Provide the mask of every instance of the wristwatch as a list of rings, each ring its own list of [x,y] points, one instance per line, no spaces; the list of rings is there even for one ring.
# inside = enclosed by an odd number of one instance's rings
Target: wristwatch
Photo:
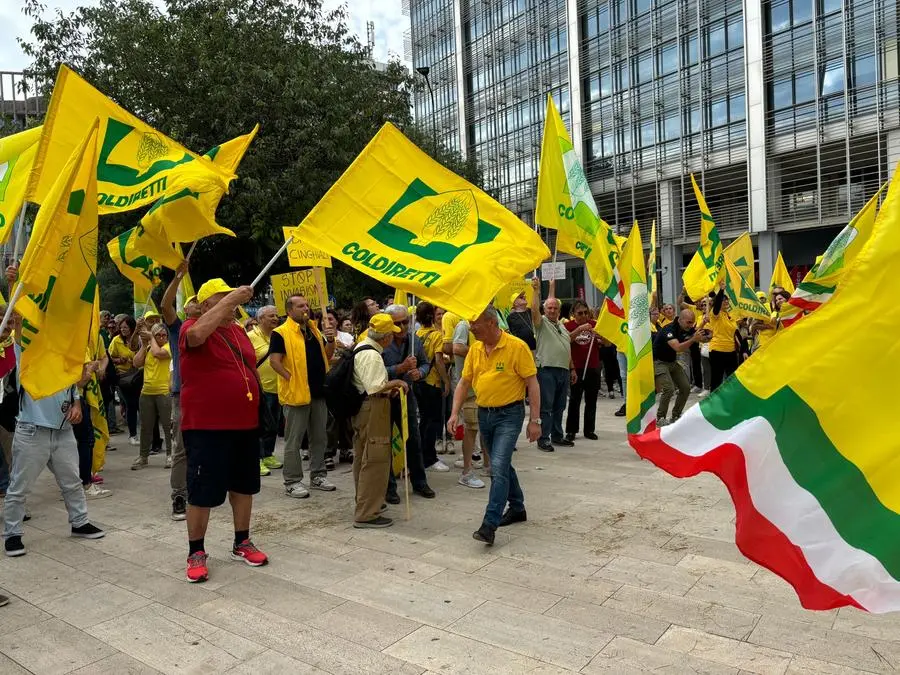
[[[536,424],[541,424],[541,420],[539,419],[529,419],[529,424],[535,423]]]

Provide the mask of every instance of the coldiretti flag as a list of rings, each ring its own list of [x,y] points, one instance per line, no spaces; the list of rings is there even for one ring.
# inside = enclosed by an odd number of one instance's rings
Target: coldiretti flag
[[[219,202],[228,189],[228,181],[222,175],[209,172],[203,164],[187,163],[173,170],[169,184],[168,194],[158,200],[141,220],[145,230],[159,240],[172,243],[191,242],[204,237],[219,234],[234,236],[234,232],[217,224],[215,220],[215,212]],[[250,133],[231,140],[210,150],[203,156],[228,174],[233,175],[258,130],[258,124]]]
[[[108,242],[107,247],[110,257],[120,272],[136,286],[148,291],[161,281],[161,265],[176,269],[184,259],[182,254],[169,243],[161,241],[147,234],[142,225],[129,229]]]
[[[638,453],[675,476],[684,477],[707,471],[716,474],[726,485],[736,506],[736,544],[746,556],[780,575],[794,587],[804,608],[823,609],[851,605],[876,613],[900,610],[900,455],[900,438],[891,422],[896,415],[896,381],[900,378],[895,303],[900,294],[900,279],[895,265],[900,256],[900,181],[896,172],[870,238],[844,273],[839,292],[828,302],[777,339],[766,344],[713,394],[689,410],[677,423],[629,440]],[[845,339],[848,329],[865,326],[865,359],[859,360],[860,341]],[[851,378],[846,378],[848,362],[856,364]],[[841,392],[836,396],[833,383],[842,382]]]
[[[603,290],[610,289],[618,252],[612,230],[600,217],[590,187],[567,130],[555,105],[552,96],[548,95],[538,181],[535,219],[538,224],[557,231],[557,249],[585,260],[589,276],[596,287]]]
[[[650,250],[647,263],[647,284],[650,304],[655,307],[658,299],[657,282],[657,254],[656,231],[656,223],[654,219],[651,227]]]
[[[699,247],[683,274],[683,282],[686,290],[691,299],[696,301],[718,287],[718,283],[724,267],[724,253],[715,223],[699,188],[692,174],[691,179],[694,191],[701,213],[701,234]]]
[[[635,223],[623,251],[621,267],[627,276],[626,301],[628,308],[627,367],[627,389],[626,409],[627,429],[629,434],[647,431],[655,425],[657,406],[651,332],[649,314],[650,306],[643,255],[643,247],[638,227]]]
[[[103,214],[127,211],[155,202],[172,188],[169,183],[174,169],[189,163],[196,163],[198,171],[207,172],[227,181],[233,174],[196,155],[117,105],[66,66],[61,64],[50,102],[28,187],[27,199],[42,204],[78,142],[96,118],[100,120],[98,161],[96,167],[99,212]]]
[[[762,320],[768,323],[772,319],[767,305],[760,301],[755,291],[743,277],[730,259],[726,255],[725,262],[725,277],[726,281],[725,292],[730,301],[731,307],[730,314],[735,318],[747,317],[748,318]]]
[[[94,445],[92,455],[92,473],[96,473],[102,469],[105,462],[105,456],[109,440],[109,434],[106,410],[99,383],[98,375],[95,371],[85,387],[85,402],[90,408],[91,421],[94,434]],[[99,315],[99,288],[95,293],[91,331],[88,347],[88,359],[94,361],[100,361],[106,354],[105,346],[99,335],[100,322]]]
[[[148,311],[159,311],[152,298],[150,290],[134,284],[133,293],[133,316],[137,319],[142,317]]]
[[[391,124],[387,122],[300,225],[300,235],[337,259],[378,280],[471,320],[483,311],[502,286],[531,272],[550,252],[537,234],[491,197],[429,158]]]
[[[24,205],[27,186],[42,130],[41,126],[15,134],[0,139],[0,245],[9,239],[15,220]]]
[[[881,187],[830,244],[822,257],[805,276],[786,304],[782,306],[781,314],[783,325],[788,326],[795,322],[805,313],[812,312],[831,299],[851,262],[867,243],[872,233],[878,209],[878,198],[887,185]]]
[[[92,328],[94,302],[97,289],[96,274],[98,228],[96,166],[99,121],[95,121],[63,168],[37,215],[31,239],[24,253],[19,280],[27,297],[23,298],[21,313],[33,330],[23,333],[23,347],[27,336],[27,347],[23,352],[20,367],[21,384],[32,397],[41,398],[54,394],[80,379]]]
[[[179,284],[176,293],[176,312],[179,317],[183,319],[185,318],[184,307],[186,300],[196,295],[196,293],[189,272],[186,271],[184,276]]]
[[[793,294],[796,289],[784,262],[781,252],[779,252],[774,266],[773,273],[769,288],[769,296],[771,297],[775,287],[780,287],[785,289],[789,294]]]
[[[755,260],[751,238],[749,234],[745,232],[727,247],[723,250],[726,260],[730,260],[733,265],[747,283],[751,289],[755,289],[756,285],[755,270]]]
[[[622,278],[630,279],[630,269],[623,269],[624,264],[621,255],[627,240],[620,237],[615,237],[617,249],[617,263],[613,270],[613,274],[609,286],[605,291],[602,306],[595,327],[595,332],[615,345],[618,351],[626,353],[628,344],[628,321],[625,302],[626,292],[626,286]]]

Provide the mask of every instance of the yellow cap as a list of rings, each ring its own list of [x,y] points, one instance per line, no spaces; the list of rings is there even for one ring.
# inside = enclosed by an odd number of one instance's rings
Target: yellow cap
[[[400,333],[401,331],[400,327],[394,324],[392,317],[385,313],[377,313],[370,318],[368,326],[370,330],[380,333]]]
[[[143,316],[144,321],[145,320],[151,318],[161,318],[161,315],[157,312],[153,310],[148,310]]]
[[[214,295],[221,293],[229,293],[234,290],[221,278],[209,279],[204,285],[203,283],[197,293],[196,298],[197,302],[202,304],[204,302]]]
[[[519,297],[524,295],[525,291],[520,291],[522,292],[517,292],[512,294],[510,300],[510,305],[512,306]]]
[[[758,291],[757,294],[758,299],[763,301],[767,300],[768,296],[766,295],[768,294],[763,291]]]
[[[192,295],[185,300],[184,304],[185,306],[197,302],[197,295]]]

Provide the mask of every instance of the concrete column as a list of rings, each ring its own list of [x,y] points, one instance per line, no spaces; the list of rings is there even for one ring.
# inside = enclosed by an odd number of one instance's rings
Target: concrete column
[[[744,26],[745,73],[746,87],[745,100],[746,110],[748,187],[750,224],[752,233],[768,230],[766,144],[765,94],[763,52],[764,20],[761,3],[755,0],[743,0]]]
[[[779,247],[778,234],[770,230],[764,232],[760,232],[757,239],[759,273],[757,284],[760,290],[768,291],[778,253]]]
[[[682,257],[681,247],[673,244],[669,241],[664,241],[660,247],[660,269],[662,273],[661,289],[661,296],[658,301],[660,305],[667,302],[675,302],[683,286],[681,265]]]
[[[578,17],[578,0],[566,0],[568,70],[570,105],[572,142],[578,156],[583,158],[583,117],[580,69],[580,27]]]
[[[659,240],[678,237],[682,236],[682,229],[680,225],[680,206],[677,189],[673,185],[675,181],[664,180],[659,182],[658,204],[659,208],[659,219],[657,223],[657,232]]]
[[[453,4],[454,10],[454,43],[456,74],[457,118],[459,145],[463,159],[467,157],[466,98],[464,64],[464,51],[466,47],[463,37],[462,14],[461,0],[454,0]]]

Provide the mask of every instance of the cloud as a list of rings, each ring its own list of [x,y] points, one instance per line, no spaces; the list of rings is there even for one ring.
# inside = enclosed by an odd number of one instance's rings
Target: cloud
[[[403,32],[409,28],[409,18],[402,15],[401,0],[324,0],[325,8],[331,10],[343,5],[347,7],[349,28],[365,45],[366,41],[366,21],[375,22],[375,43],[374,58],[379,61],[386,61],[393,55],[403,60]],[[28,65],[28,59],[21,51],[16,38],[30,38],[30,19],[22,13],[23,0],[0,0],[0,70],[20,71]],[[48,12],[54,12],[58,9],[67,12],[81,5],[94,4],[94,0],[45,0]]]

